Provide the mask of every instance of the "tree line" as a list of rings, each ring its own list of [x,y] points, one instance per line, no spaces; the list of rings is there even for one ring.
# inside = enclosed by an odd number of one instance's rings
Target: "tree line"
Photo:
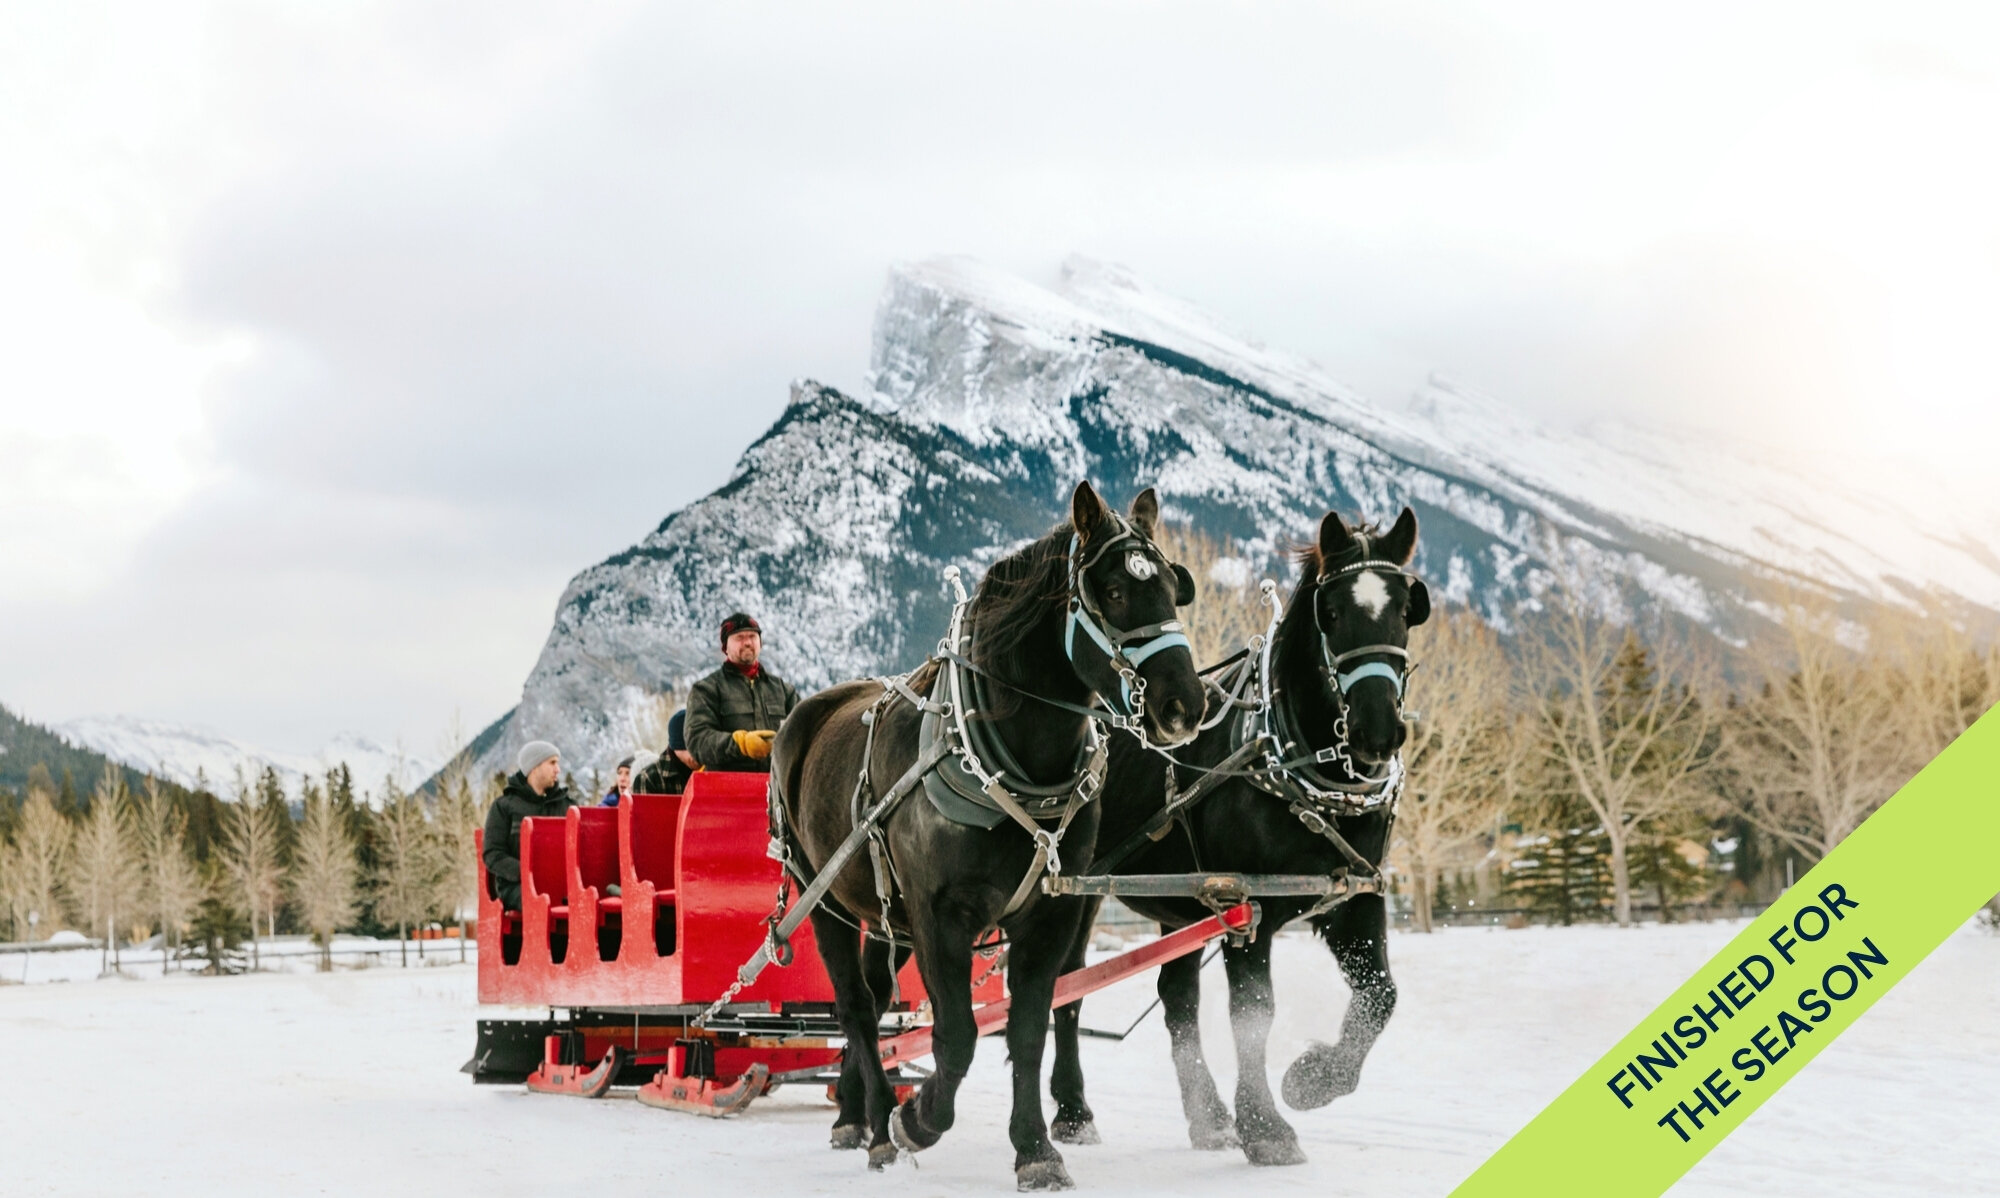
[[[1825,854],[2000,697],[2000,646],[1970,633],[1935,603],[1927,609],[1846,611],[1832,594],[1798,586],[1759,599],[1769,632],[1727,656],[1707,632],[1646,627],[1576,573],[1545,588],[1537,610],[1513,612],[1505,635],[1467,607],[1446,605],[1412,633],[1411,736],[1403,752],[1407,776],[1391,842],[1390,876],[1418,931],[1455,906],[1498,906],[1560,923],[1602,919],[1629,926],[1648,905],[1664,919],[1692,904],[1765,902]],[[223,803],[204,785],[189,789],[107,765],[88,795],[36,766],[21,797],[0,789],[0,915],[15,940],[72,927],[130,945],[160,934],[168,948],[216,959],[258,933],[310,933],[327,969],[335,933],[397,934],[438,919],[465,923],[476,907],[477,866],[470,845],[500,779],[476,786],[461,754],[426,793],[408,793],[386,779],[378,805],[360,802],[344,765],[288,794],[274,771],[237,775],[235,802]],[[1250,583],[1219,547],[1196,532],[1169,528],[1170,553],[1212,584],[1184,615],[1201,661],[1218,660],[1264,629],[1265,614]],[[665,700],[637,735],[664,744]]]
[[[1439,909],[1479,896],[1562,923],[1601,918],[1629,926],[1637,904],[1649,903],[1667,920],[1685,904],[1766,902],[1834,847],[2000,697],[2000,646],[1975,637],[1939,610],[1846,614],[1831,595],[1801,588],[1774,592],[1761,601],[1769,631],[1725,660],[1710,642],[1614,619],[1579,588],[1556,587],[1503,638],[1470,610],[1450,609],[1412,633],[1412,652],[1423,664],[1410,700],[1422,710],[1405,753],[1409,784],[1397,818],[1393,861],[1416,928],[1428,931]]]
[[[1762,634],[1735,648],[1692,624],[1647,626],[1620,593],[1597,582],[1553,539],[1543,559],[1556,565],[1534,608],[1510,613],[1504,633],[1465,606],[1441,604],[1430,622],[1413,630],[1406,785],[1394,826],[1389,875],[1417,930],[1455,906],[1495,906],[1560,923],[1599,919],[1630,925],[1642,904],[1669,918],[1688,905],[1767,902],[1835,845],[2000,697],[2000,646],[1967,630],[1940,596],[1924,596],[1915,607],[1847,608],[1834,593],[1804,584],[1771,588],[1752,605],[1769,620]],[[1182,613],[1200,663],[1218,661],[1264,630],[1269,610],[1259,603],[1251,566],[1196,530],[1167,525],[1162,547],[1207,582],[1197,603]]]
[[[477,794],[463,755],[444,770],[430,792],[409,793],[387,778],[375,804],[358,799],[350,771],[343,765],[302,781],[291,795],[273,769],[236,773],[234,802],[222,802],[204,783],[187,789],[147,774],[133,787],[124,769],[108,763],[87,794],[78,794],[67,772],[59,785],[42,765],[30,770],[22,796],[0,791],[0,921],[14,940],[43,939],[72,928],[115,945],[141,945],[157,936],[168,957],[194,956],[219,969],[249,943],[251,967],[258,965],[258,937],[305,933],[320,947],[320,968],[330,969],[332,940],[337,933],[388,934],[407,940],[410,929],[436,921],[456,921],[463,932],[476,906],[477,865],[470,846],[493,793]]]

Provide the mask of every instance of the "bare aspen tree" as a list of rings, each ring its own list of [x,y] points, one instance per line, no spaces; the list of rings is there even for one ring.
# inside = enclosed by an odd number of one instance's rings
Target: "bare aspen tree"
[[[472,786],[470,754],[461,751],[453,756],[439,774],[434,818],[435,840],[439,856],[435,908],[449,912],[460,928],[459,946],[460,960],[465,959],[469,917],[477,910],[478,863],[474,848],[474,833],[483,825],[483,807]]]
[[[1156,542],[1168,559],[1187,567],[1197,583],[1196,601],[1176,614],[1186,628],[1197,667],[1207,667],[1242,650],[1251,637],[1266,631],[1270,609],[1261,601],[1250,563],[1230,554],[1225,546],[1191,526],[1163,521],[1156,529]]]
[[[260,915],[269,915],[273,924],[275,907],[282,897],[284,878],[280,855],[280,831],[273,819],[275,812],[259,800],[259,794],[239,766],[236,777],[238,798],[225,815],[223,848],[232,901],[240,905],[250,919],[251,969],[261,968],[258,932]]]
[[[113,969],[117,967],[117,924],[121,915],[131,915],[141,902],[141,875],[128,790],[122,769],[108,762],[94,789],[90,809],[76,832],[72,887],[83,919],[92,934],[104,934]]]
[[[32,780],[17,820],[8,873],[13,900],[17,938],[46,937],[67,926],[68,895],[67,884],[73,853],[72,828],[56,807],[52,790]]]
[[[1421,932],[1432,931],[1432,911],[1441,870],[1468,863],[1467,854],[1487,847],[1511,792],[1526,738],[1516,729],[1509,664],[1495,634],[1475,613],[1463,609],[1440,611],[1431,622],[1412,631],[1410,649],[1422,667],[1412,685],[1412,703],[1422,712],[1403,751],[1408,775],[1395,826],[1394,850],[1413,885],[1413,928]]]
[[[358,896],[358,867],[355,842],[341,811],[329,796],[314,785],[306,787],[291,884],[299,915],[321,948],[320,971],[325,972],[332,969],[331,942],[337,931],[355,918]]]
[[[1577,586],[1565,586],[1547,593],[1547,617],[1525,630],[1524,700],[1535,717],[1544,754],[1604,827],[1612,877],[1614,914],[1619,926],[1631,926],[1632,883],[1628,848],[1636,831],[1679,805],[1699,801],[1692,780],[1712,762],[1715,714],[1695,687],[1696,661],[1690,647],[1678,646],[1669,654],[1655,655],[1631,631],[1597,615]]]
[[[1830,602],[1794,590],[1776,601],[1779,638],[1756,649],[1763,685],[1733,712],[1726,730],[1727,758],[1744,798],[1745,813],[1755,826],[1813,859],[1824,857],[1912,773],[1904,723],[1895,718],[1896,691],[1890,668],[1881,660],[1865,660],[1840,642],[1840,621]]]
[[[2000,699],[2000,643],[1978,644],[1947,612],[1944,602],[1931,602],[1927,619],[1882,619],[1870,631],[1870,655],[1894,664],[1896,697],[1886,714],[1901,722],[1906,740],[1906,770],[1912,776]]]
[[[162,973],[166,972],[172,957],[171,948],[179,945],[185,926],[201,897],[202,881],[186,842],[186,817],[155,777],[147,775],[137,809],[137,838],[144,893],[152,917],[158,922],[162,944]]]
[[[427,917],[432,909],[438,890],[435,873],[439,857],[432,843],[432,831],[423,806],[415,796],[404,793],[392,776],[385,782],[382,805],[376,821],[376,867],[371,882],[373,912],[380,922],[397,925],[403,965],[407,966],[409,928]]]

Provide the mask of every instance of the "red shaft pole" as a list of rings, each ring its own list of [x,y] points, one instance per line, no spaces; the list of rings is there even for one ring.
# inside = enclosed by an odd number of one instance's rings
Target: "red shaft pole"
[[[1122,980],[1198,950],[1219,937],[1245,930],[1252,924],[1252,905],[1247,902],[1122,954],[1057,978],[1050,1009],[1061,1007]],[[879,1054],[885,1066],[927,1055],[932,1047],[932,1026],[924,1026],[879,1041]],[[1006,1026],[1011,1000],[1005,999],[979,1007],[974,1010],[975,1027],[982,1037]]]

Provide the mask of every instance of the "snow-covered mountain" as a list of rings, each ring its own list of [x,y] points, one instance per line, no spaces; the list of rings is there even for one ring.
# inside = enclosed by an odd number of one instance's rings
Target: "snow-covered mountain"
[[[220,798],[235,799],[235,771],[240,767],[251,780],[267,765],[277,772],[289,792],[295,794],[304,776],[320,777],[339,764],[346,763],[358,792],[379,795],[387,778],[394,777],[398,786],[408,789],[420,784],[441,764],[431,756],[419,757],[381,745],[356,733],[339,734],[315,755],[275,754],[254,749],[213,730],[128,715],[84,717],[53,726],[52,730],[74,744],[94,750],[112,760],[192,787],[200,777]]]
[[[895,270],[876,315],[868,395],[858,398],[803,380],[777,423],[746,452],[726,485],[670,517],[638,545],[582,572],[570,583],[519,706],[474,742],[482,768],[505,768],[527,738],[553,739],[580,769],[631,752],[650,696],[714,668],[719,617],[740,606],[761,617],[771,665],[805,689],[917,662],[937,640],[946,612],[939,572],[949,562],[980,570],[1002,551],[1054,524],[1076,479],[1089,476],[1118,500],[1157,484],[1169,513],[1263,561],[1309,535],[1326,508],[1383,519],[1408,502],[1423,520],[1420,567],[1438,593],[1506,627],[1560,569],[1580,571],[1613,614],[1689,622],[1736,642],[1761,627],[1754,592],[1769,577],[1807,577],[1860,603],[1905,602],[1920,588],[1935,587],[1990,615],[2000,606],[2000,520],[1939,499],[1926,481],[1822,476],[1718,440],[1609,424],[1578,432],[1544,428],[1480,394],[1436,379],[1405,407],[1372,404],[1309,362],[1267,349],[1105,264],[1073,259],[1052,291],[969,261],[950,258]]]

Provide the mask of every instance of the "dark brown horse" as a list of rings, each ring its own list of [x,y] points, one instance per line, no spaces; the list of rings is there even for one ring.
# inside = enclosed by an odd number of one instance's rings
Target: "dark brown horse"
[[[1401,706],[1409,628],[1425,622],[1430,606],[1426,586],[1406,572],[1417,543],[1417,519],[1407,507],[1387,533],[1351,528],[1334,512],[1324,516],[1315,545],[1300,554],[1301,575],[1275,633],[1269,659],[1268,720],[1249,710],[1216,721],[1190,745],[1172,752],[1175,787],[1185,792],[1260,729],[1288,743],[1252,759],[1254,774],[1229,777],[1189,807],[1181,824],[1114,865],[1113,873],[1174,874],[1208,871],[1353,877],[1375,872],[1387,850],[1394,810],[1388,770],[1406,735]],[[1163,966],[1158,981],[1192,1144],[1207,1150],[1240,1145],[1254,1165],[1296,1164],[1305,1160],[1292,1128],[1278,1112],[1266,1076],[1265,1049],[1273,1014],[1270,955],[1273,933],[1302,914],[1331,950],[1352,992],[1338,1044],[1315,1044],[1291,1064],[1284,1077],[1283,1096],[1294,1109],[1316,1108],[1356,1089],[1363,1060],[1395,1008],[1396,989],[1387,960],[1385,898],[1363,892],[1318,913],[1312,897],[1261,898],[1262,924],[1256,939],[1224,950],[1237,1064],[1235,1111],[1223,1102],[1203,1057],[1198,1024],[1200,956],[1188,956]],[[1112,745],[1099,847],[1114,853],[1166,802],[1169,761],[1160,754],[1123,737]],[[1210,912],[1187,899],[1129,898],[1123,901],[1169,930],[1195,922]],[[1056,1075],[1076,1070],[1077,1005],[1057,1015]],[[1361,867],[1310,821],[1318,816],[1366,863]]]
[[[1159,504],[1149,488],[1122,519],[1085,483],[1075,488],[1069,522],[994,565],[964,611],[963,641],[902,684],[930,706],[927,713],[880,680],[851,681],[811,697],[788,716],[773,749],[773,784],[799,874],[813,877],[848,838],[862,814],[926,767],[939,741],[919,727],[969,715],[968,744],[981,745],[975,763],[1022,801],[1038,793],[1063,810],[1061,840],[1053,846],[1054,809],[1037,837],[1010,818],[986,826],[949,819],[920,786],[899,799],[880,827],[886,875],[871,866],[869,852],[851,857],[811,917],[847,1044],[833,1141],[836,1148],[868,1146],[873,1168],[934,1144],[956,1121],[955,1095],[973,1060],[976,1042],[970,986],[975,941],[997,925],[1006,936],[1012,1011],[1006,1037],[1015,1086],[1011,1130],[1019,1189],[1059,1189],[1072,1185],[1041,1113],[1039,1079],[1054,981],[1094,908],[1086,900],[1045,896],[1032,884],[1048,851],[1073,866],[1088,862],[1097,831],[1099,803],[1067,801],[1102,778],[1101,738],[1137,741],[1121,732],[1101,733],[1088,709],[1097,695],[1150,743],[1171,748],[1194,736],[1205,698],[1174,609],[1193,597],[1186,572],[1166,561],[1150,540]],[[912,947],[933,1009],[935,1071],[908,1103],[896,1108],[875,1047],[896,964]],[[1069,1138],[1090,1138],[1090,1128],[1068,1128]],[[878,936],[885,927],[896,939],[896,952]]]

